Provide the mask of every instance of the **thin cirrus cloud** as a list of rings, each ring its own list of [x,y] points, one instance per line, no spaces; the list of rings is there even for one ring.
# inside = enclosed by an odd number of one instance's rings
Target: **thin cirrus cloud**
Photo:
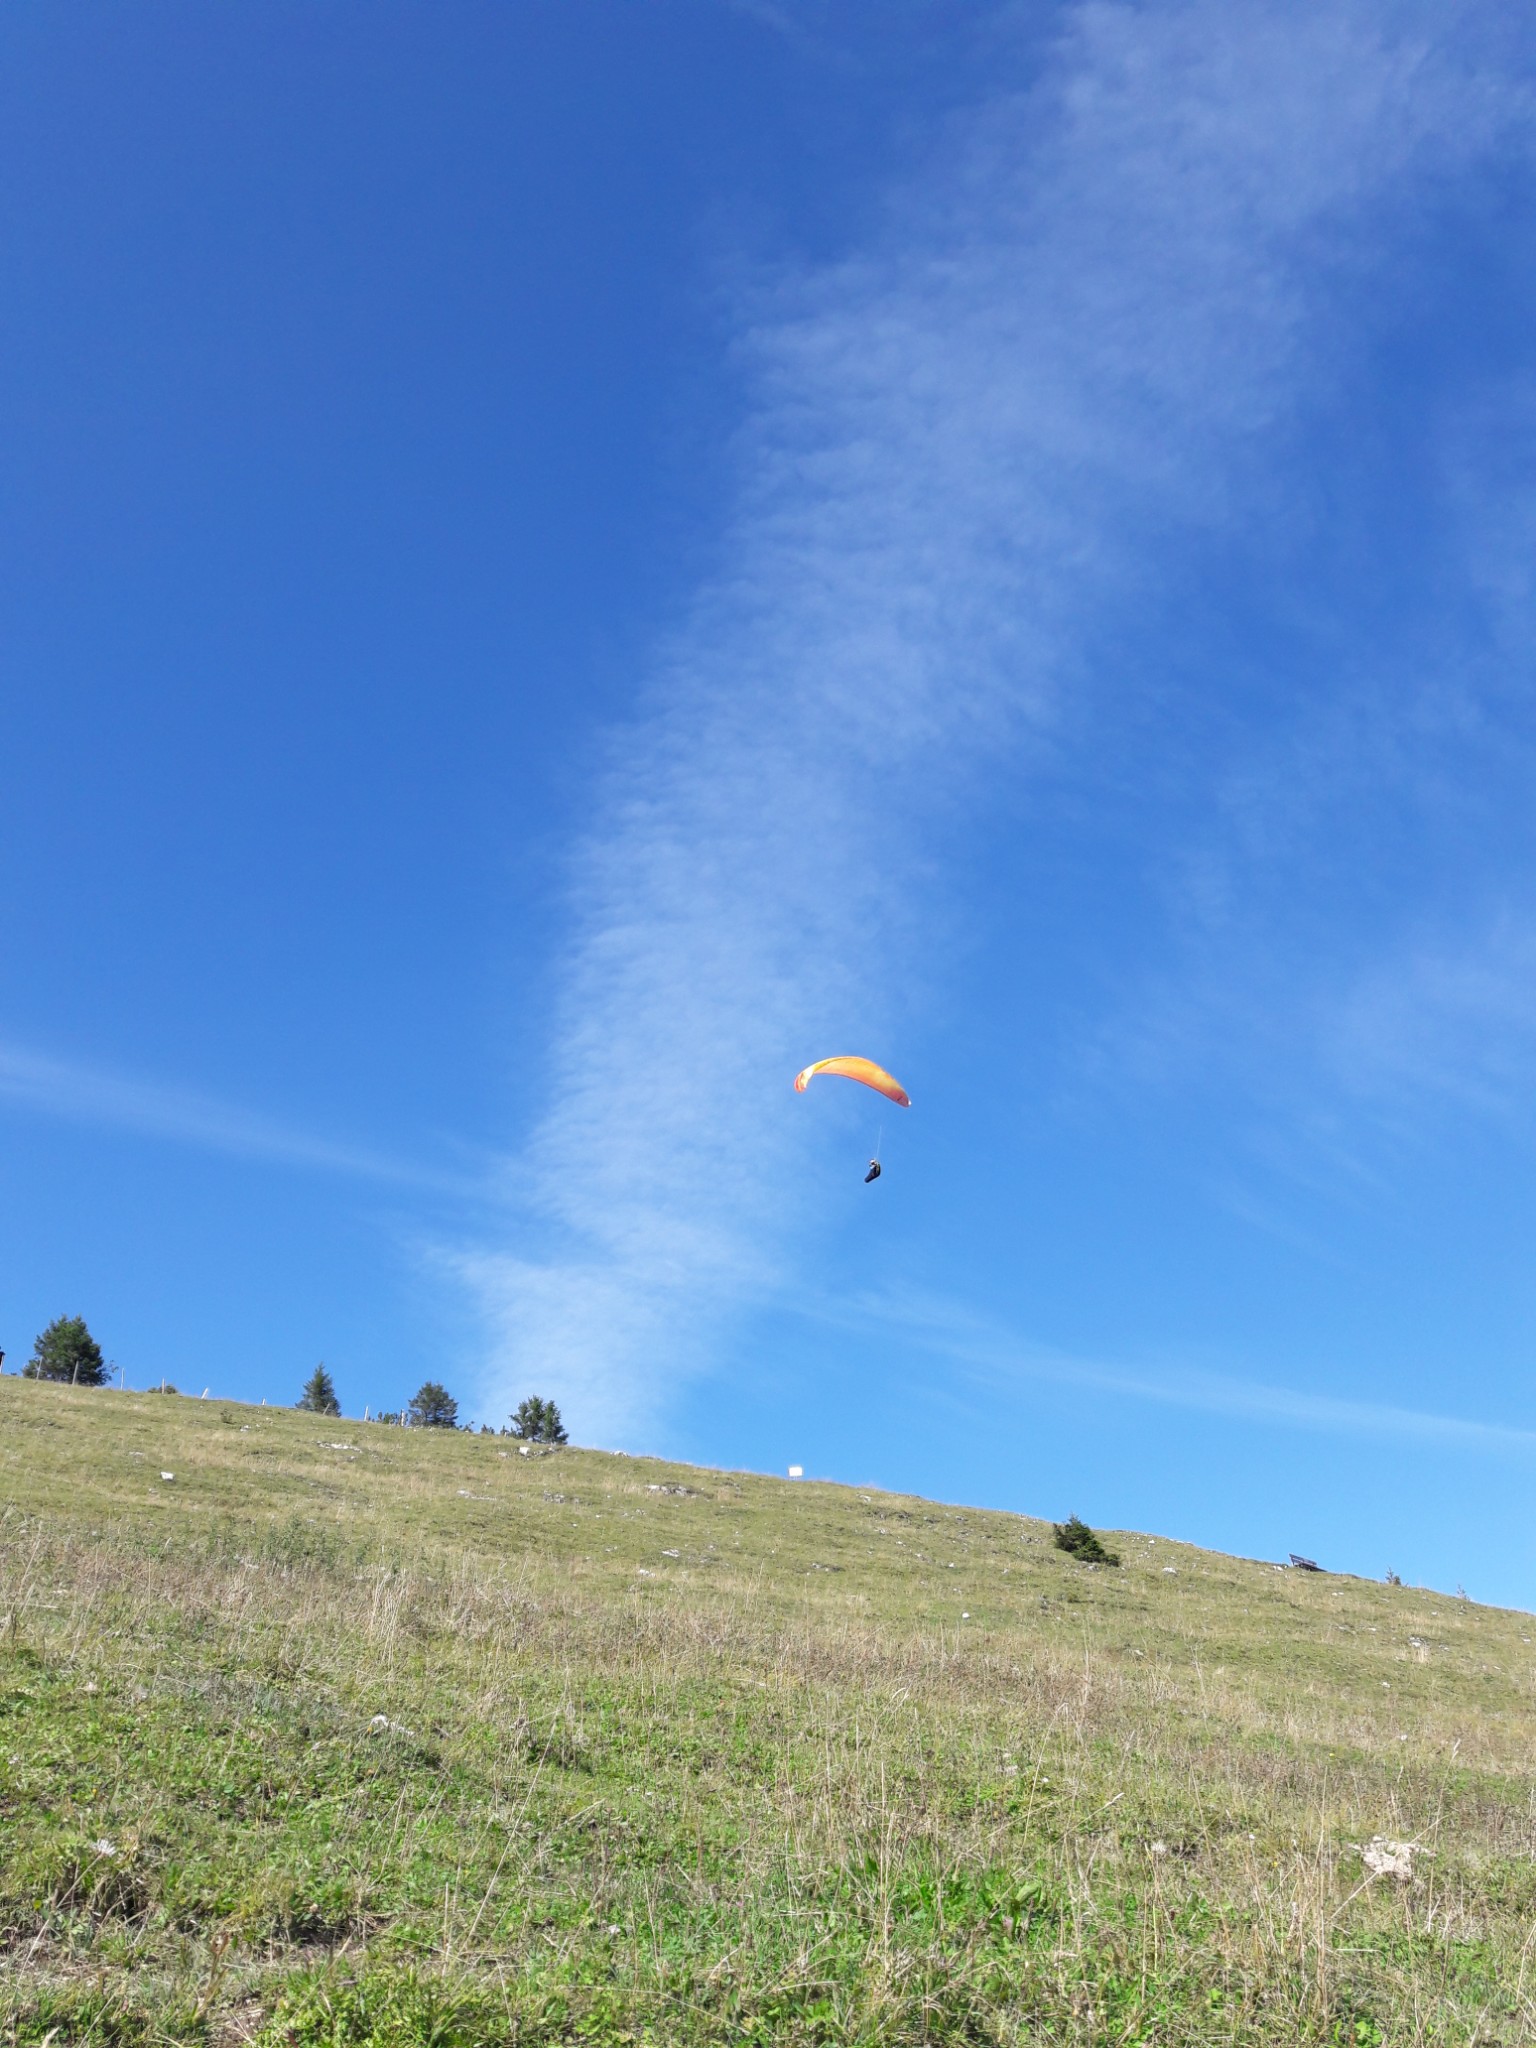
[[[890,995],[885,963],[898,944],[934,978],[957,877],[934,869],[935,826],[992,793],[1005,763],[1016,793],[1037,748],[1069,748],[1115,701],[1095,670],[1096,624],[1151,578],[1171,533],[1206,534],[1237,515],[1339,342],[1325,315],[1342,271],[1377,265],[1379,215],[1415,181],[1478,155],[1515,117],[1496,83],[1474,75],[1438,9],[1357,4],[1311,11],[1247,0],[1190,0],[1180,6],[1071,8],[1044,69],[972,110],[890,205],[885,226],[863,254],[769,292],[742,316],[756,396],[738,442],[739,484],[713,576],[656,657],[590,806],[595,823],[571,857],[572,931],[547,1066],[545,1107],[519,1163],[518,1253],[476,1245],[454,1255],[499,1332],[487,1405],[514,1394],[535,1366],[598,1440],[655,1422],[684,1377],[707,1369],[732,1315],[784,1286],[815,1214],[789,1195],[807,1133],[776,1106],[794,1069],[821,1052],[867,1047],[899,1069],[923,1011]]]
[[[1531,250],[1523,233],[1503,231],[1460,298],[1437,275],[1433,318],[1412,303],[1392,335],[1435,369],[1412,383],[1412,427],[1384,435],[1374,388],[1351,387],[1368,418],[1360,439],[1370,469],[1390,439],[1393,459],[1362,481],[1359,445],[1327,481],[1332,523],[1306,533],[1278,575],[1264,621],[1288,634],[1283,655],[1240,653],[1272,688],[1262,720],[1229,719],[1203,768],[1205,802],[1160,851],[1164,944],[1146,970],[1121,976],[1121,999],[1094,1031],[1095,1081],[1172,1086],[1241,1103],[1247,1134],[1238,1143],[1293,1179],[1338,1193],[1390,1180],[1409,1152],[1426,1152],[1473,1119],[1525,1152],[1536,1076],[1536,905],[1528,880],[1536,850],[1536,716],[1529,686],[1529,650],[1536,621],[1536,382],[1529,369],[1457,354],[1455,330],[1522,323]],[[1355,612],[1286,570],[1305,552],[1364,568],[1368,594]],[[1498,168],[1529,173],[1530,109],[1511,78],[1504,104],[1521,110]],[[1374,363],[1388,416],[1403,396]]]
[[[326,1139],[195,1091],[134,1078],[10,1046],[0,1046],[0,1096],[26,1111],[99,1127],[114,1128],[233,1157],[344,1175],[420,1191],[462,1195],[483,1192],[483,1184],[402,1161],[375,1151]]]
[[[1477,933],[1407,949],[1397,958],[1376,965],[1352,990],[1337,1019],[1330,1051],[1343,1081],[1358,1093],[1436,1095],[1473,1108],[1504,1114],[1528,1094],[1536,1064],[1536,926],[1530,918],[1505,911]]]
[[[909,1290],[897,1291],[818,1311],[822,1320],[849,1328],[876,1328],[956,1367],[972,1384],[986,1388],[990,1414],[996,1415],[996,1401],[1030,1382],[1042,1382],[1237,1420],[1294,1428],[1329,1436],[1424,1444],[1486,1456],[1527,1460],[1536,1455],[1536,1430],[1381,1403],[1307,1392],[1228,1373],[1186,1367],[1140,1368],[1069,1355],[1032,1343],[959,1305]]]

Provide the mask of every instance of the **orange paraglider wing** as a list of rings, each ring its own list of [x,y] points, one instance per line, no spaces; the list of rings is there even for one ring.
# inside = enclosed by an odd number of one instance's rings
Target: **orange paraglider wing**
[[[888,1071],[871,1060],[856,1056],[837,1056],[813,1063],[795,1076],[794,1087],[797,1092],[804,1092],[813,1077],[824,1074],[842,1076],[859,1082],[875,1090],[899,1106],[910,1107],[910,1099],[904,1088]]]

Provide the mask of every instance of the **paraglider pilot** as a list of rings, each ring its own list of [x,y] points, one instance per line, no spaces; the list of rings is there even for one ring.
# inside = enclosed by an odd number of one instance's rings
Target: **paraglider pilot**
[[[910,1107],[910,1098],[894,1076],[874,1062],[860,1056],[842,1055],[815,1062],[796,1075],[793,1084],[796,1092],[804,1093],[810,1081],[819,1074],[839,1075],[861,1083],[903,1108]],[[871,1184],[881,1176],[881,1166],[877,1155],[870,1160],[863,1184]]]

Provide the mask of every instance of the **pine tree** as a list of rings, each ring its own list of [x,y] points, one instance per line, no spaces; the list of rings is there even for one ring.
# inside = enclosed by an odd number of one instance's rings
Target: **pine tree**
[[[58,1317],[35,1340],[33,1357],[24,1369],[23,1376],[41,1380],[59,1381],[82,1386],[97,1387],[105,1384],[107,1375],[102,1352],[81,1317]]]
[[[1119,1566],[1119,1555],[1107,1549],[1093,1529],[1074,1514],[1063,1525],[1053,1525],[1055,1546],[1082,1562]]]
[[[511,1420],[511,1435],[525,1441],[557,1445],[564,1445],[568,1439],[557,1405],[551,1400],[535,1396],[523,1399]]]
[[[340,1416],[341,1408],[332,1379],[324,1365],[320,1362],[305,1385],[297,1405],[299,1410],[328,1416]]]
[[[457,1402],[441,1384],[428,1380],[418,1391],[410,1402],[408,1411],[412,1422],[419,1426],[452,1428],[456,1426],[458,1410]]]

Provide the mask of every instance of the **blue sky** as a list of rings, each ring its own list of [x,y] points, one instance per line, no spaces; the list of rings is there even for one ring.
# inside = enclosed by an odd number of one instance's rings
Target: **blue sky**
[[[920,1490],[1534,1602],[1536,1230],[1536,461],[1536,65],[1510,8],[1201,0],[1023,9],[709,1],[367,6],[11,10],[0,23],[0,750],[0,1340],[15,1365],[51,1315],[80,1311],[132,1382],[284,1401],[324,1358],[353,1414],[442,1377],[478,1419],[550,1393],[580,1440]],[[912,1090],[909,1114],[834,1080],[793,1095],[795,1070],[838,1050],[882,1058]]]

